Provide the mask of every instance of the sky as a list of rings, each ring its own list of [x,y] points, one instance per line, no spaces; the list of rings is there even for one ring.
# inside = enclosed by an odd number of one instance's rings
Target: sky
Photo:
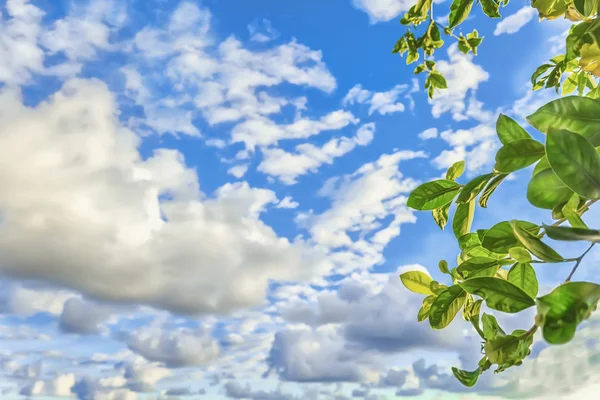
[[[376,400],[400,397],[420,399],[588,399],[600,390],[600,319],[592,316],[570,344],[550,348],[536,335],[532,354],[523,365],[500,374],[486,373],[475,388],[464,388],[451,376],[451,365],[472,371],[480,357],[480,344],[471,327],[459,317],[442,332],[416,320],[422,297],[403,289],[398,274],[419,269],[442,281],[438,260],[455,260],[459,250],[450,231],[441,232],[428,213],[417,213],[405,207],[409,192],[421,183],[442,176],[453,161],[466,160],[466,179],[491,170],[498,147],[494,123],[500,111],[519,121],[556,96],[552,91],[531,92],[529,77],[534,68],[561,51],[568,26],[563,20],[538,23],[534,10],[523,1],[514,1],[502,10],[503,20],[489,20],[476,9],[460,30],[466,33],[476,27],[485,39],[476,57],[461,54],[451,42],[434,56],[450,87],[428,101],[421,78],[390,50],[405,30],[397,21],[412,4],[406,0],[187,0],[0,0],[0,320],[0,399],[125,399]],[[549,215],[525,202],[528,169],[502,184],[485,210],[478,209],[474,229],[515,218],[549,223]],[[569,273],[563,264],[538,267],[541,293],[548,292]],[[531,309],[516,316],[498,315],[506,330],[529,327],[535,312]],[[597,277],[600,251],[591,252],[576,274],[581,280]],[[437,18],[444,23],[450,5],[442,0],[435,6]],[[559,251],[578,256],[578,246],[558,246]]]

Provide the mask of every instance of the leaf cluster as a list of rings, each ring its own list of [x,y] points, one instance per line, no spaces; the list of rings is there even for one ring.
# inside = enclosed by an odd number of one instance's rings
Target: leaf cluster
[[[440,261],[439,270],[449,278],[447,284],[438,282],[423,272],[410,270],[399,277],[409,290],[426,296],[417,317],[419,321],[428,320],[432,329],[446,328],[461,310],[463,319],[470,322],[481,337],[484,356],[473,372],[453,368],[454,375],[466,386],[474,386],[480,374],[495,365],[495,372],[501,372],[511,367],[520,365],[529,354],[535,332],[540,329],[544,339],[551,344],[562,344],[572,340],[579,324],[590,316],[600,299],[600,285],[590,282],[570,282],[586,252],[578,257],[568,258],[558,253],[546,238],[556,241],[583,241],[591,243],[589,249],[600,240],[600,230],[589,228],[581,216],[600,198],[600,100],[587,97],[571,96],[557,99],[543,106],[527,118],[528,123],[546,136],[545,144],[536,140],[512,118],[501,114],[497,120],[496,131],[502,146],[497,153],[493,170],[463,183],[458,182],[465,170],[465,161],[456,162],[448,170],[444,178],[421,184],[410,194],[407,205],[415,210],[430,211],[436,224],[443,230],[450,220],[449,216],[453,210],[451,227],[460,251],[453,268],[447,260]],[[548,210],[555,222],[549,225],[520,220],[502,221],[487,229],[471,230],[476,207],[485,208],[496,190],[509,175],[532,166],[531,176],[527,189],[527,199],[533,206]],[[483,304],[494,311],[514,314],[533,307],[538,308],[535,323],[529,330],[518,330],[508,334],[502,329],[493,315],[480,312]],[[535,266],[557,264],[574,264],[565,282],[548,294],[540,296]]]

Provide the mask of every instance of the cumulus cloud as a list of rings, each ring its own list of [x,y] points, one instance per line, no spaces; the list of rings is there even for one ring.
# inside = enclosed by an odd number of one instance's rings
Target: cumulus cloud
[[[291,243],[281,238],[258,218],[265,208],[276,201],[276,195],[268,190],[251,188],[247,183],[228,184],[218,189],[213,196],[202,198],[195,171],[187,167],[180,153],[173,150],[156,150],[153,156],[143,162],[137,150],[138,138],[118,123],[114,100],[104,84],[97,81],[72,80],[48,100],[33,108],[23,105],[18,90],[4,89],[0,93],[0,180],[7,194],[0,199],[1,224],[0,263],[3,272],[13,276],[49,281],[81,291],[93,297],[114,301],[144,303],[184,312],[213,312],[262,303],[269,279],[295,279],[310,276],[310,271],[327,267],[321,257],[302,242]],[[164,194],[170,195],[169,200],[158,200]]]
[[[109,316],[108,312],[88,301],[83,300],[77,297],[71,297],[65,302],[63,310],[60,316],[59,323],[60,328],[65,332],[85,334],[90,334],[99,333],[101,328],[101,323]]]
[[[299,203],[293,200],[291,196],[285,196],[276,206],[276,208],[293,209],[298,207]]]
[[[397,17],[403,12],[407,11],[413,4],[413,2],[409,0],[352,0],[352,5],[368,14],[371,23],[385,22]]]
[[[373,140],[375,129],[375,123],[369,123],[361,126],[354,137],[350,138],[346,137],[336,138],[330,140],[320,147],[309,143],[304,143],[296,146],[295,152],[286,152],[285,150],[277,148],[268,148],[263,150],[264,157],[257,169],[262,172],[278,178],[283,183],[289,185],[295,184],[299,176],[312,172],[316,172],[319,167],[324,164],[332,164],[334,159],[342,156],[350,152],[357,146],[364,146],[369,144]]]
[[[338,272],[346,273],[357,268],[368,268],[383,261],[383,250],[390,240],[399,235],[401,224],[415,222],[414,214],[406,207],[407,194],[418,184],[410,178],[405,178],[399,169],[399,162],[425,157],[424,152],[400,151],[382,155],[377,161],[365,164],[353,173],[340,177],[329,178],[318,193],[331,200],[331,207],[320,214],[309,212],[300,213],[296,220],[300,225],[307,228],[310,233],[312,241],[331,250],[338,249],[329,256],[339,267]],[[358,239],[351,238],[350,233],[358,233]],[[387,226],[381,221],[388,218]]]
[[[126,343],[131,350],[150,361],[161,362],[170,367],[180,367],[202,365],[207,363],[217,358],[220,353],[220,348],[217,342],[208,334],[202,330],[195,331],[183,328],[179,328],[171,330],[155,328],[140,329],[126,334]]]
[[[265,43],[275,39],[279,36],[279,32],[273,28],[271,22],[268,20],[263,18],[261,19],[255,19],[252,23],[248,25],[248,29],[250,36],[250,40],[256,42]]]
[[[430,128],[418,134],[418,137],[423,140],[433,139],[438,137],[438,132],[437,128]]]
[[[504,18],[499,22],[498,22],[494,31],[494,35],[497,36],[504,34],[512,34],[516,33],[535,17],[538,13],[535,9],[528,5],[518,10],[517,12],[509,16]]]
[[[370,105],[368,112],[371,115],[376,112],[382,115],[391,114],[397,112],[401,112],[405,110],[405,105],[397,101],[399,96],[407,91],[409,85],[398,85],[386,92],[373,92],[362,88],[362,85],[358,84],[351,88],[342,101],[343,105],[346,106],[355,104],[366,104]]]
[[[478,111],[475,106],[469,110],[467,106],[467,95],[475,93],[480,84],[488,80],[489,74],[480,66],[473,63],[473,54],[465,55],[459,51],[457,45],[453,44],[448,49],[448,61],[442,60],[437,62],[436,68],[445,75],[448,85],[448,89],[439,91],[434,98],[429,101],[432,106],[432,114],[435,118],[439,118],[443,114],[448,112],[452,113],[452,119],[459,121],[470,118],[478,118]],[[478,104],[473,103],[473,107]]]

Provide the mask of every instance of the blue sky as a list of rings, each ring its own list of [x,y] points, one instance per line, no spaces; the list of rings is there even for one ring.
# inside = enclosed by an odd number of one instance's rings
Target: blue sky
[[[593,318],[572,344],[549,349],[537,337],[533,355],[520,369],[483,377],[476,389],[463,389],[450,374],[453,364],[471,370],[478,360],[479,344],[470,327],[459,319],[441,333],[415,321],[421,298],[404,290],[397,274],[418,268],[441,280],[437,260],[454,260],[459,251],[450,232],[440,232],[427,213],[414,213],[405,206],[408,194],[418,183],[441,176],[454,161],[467,159],[467,179],[490,169],[498,146],[494,126],[499,111],[521,121],[555,94],[530,91],[529,74],[550,55],[559,54],[567,25],[561,21],[537,23],[535,12],[523,2],[514,2],[503,10],[505,19],[490,21],[477,12],[463,24],[466,32],[475,26],[485,39],[477,57],[463,55],[450,45],[437,53],[438,68],[446,75],[449,87],[431,102],[406,63],[389,52],[404,28],[396,21],[412,2],[400,0],[217,1],[6,0],[0,3],[0,219],[0,398],[161,399],[384,399],[398,396],[418,399],[587,398],[598,389],[599,325]],[[478,211],[474,229],[513,217],[541,222],[549,217],[524,201],[528,170],[501,185],[486,211]],[[560,265],[538,271],[542,290],[548,290],[566,274]],[[594,277],[600,252],[591,253],[578,272],[581,279]],[[533,310],[501,319],[510,328],[530,326]],[[437,4],[436,16],[443,22],[449,3]]]

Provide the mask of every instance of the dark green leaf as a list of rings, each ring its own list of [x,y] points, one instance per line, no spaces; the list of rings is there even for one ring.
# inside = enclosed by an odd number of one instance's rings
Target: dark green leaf
[[[558,177],[550,167],[533,176],[528,185],[527,192],[527,198],[530,203],[536,207],[544,209],[552,209],[558,205],[565,202],[573,195],[573,191],[566,186],[564,184]]]
[[[508,313],[517,313],[534,305],[535,301],[524,291],[509,281],[493,277],[479,277],[468,279],[458,284],[466,291],[471,294],[481,296],[485,301],[487,306],[492,309]]]
[[[525,230],[514,221],[511,224],[514,234],[521,244],[541,260],[549,262],[559,262],[563,260],[562,256],[549,246],[541,241],[538,237]]]
[[[507,254],[512,247],[520,246],[519,242],[515,236],[511,225],[509,221],[504,221],[495,225],[486,232],[482,241],[482,246],[490,251],[500,254]],[[531,233],[536,234],[539,232],[539,227],[532,223],[525,221],[519,221],[518,224]]]
[[[576,132],[585,137],[595,146],[600,146],[600,102],[586,97],[572,96],[557,99],[543,106],[533,114],[527,117],[527,121],[534,127],[540,131],[547,134],[551,128],[559,130],[560,129]]]
[[[433,303],[430,310],[429,317],[431,327],[435,329],[442,329],[449,325],[463,305],[466,299],[466,292],[458,285],[453,285],[448,288],[438,295],[436,299]]]
[[[496,161],[495,170],[500,172],[507,173],[513,172],[526,167],[534,163],[544,156],[545,149],[543,144],[533,139],[518,139],[507,144],[500,148],[496,155]]]
[[[500,266],[499,261],[496,259],[484,257],[474,257],[464,262],[458,266],[458,272],[467,279],[485,276],[489,277],[494,276],[496,272]]]
[[[529,295],[532,299],[536,297],[538,292],[538,283],[535,271],[532,266],[528,263],[523,263],[519,262],[512,266],[508,274],[508,281],[520,288]]]
[[[600,198],[600,157],[591,143],[585,138],[578,134],[564,130],[560,131],[551,129],[547,135],[547,154],[548,160],[552,168],[561,181],[576,193],[586,198],[592,199],[596,199]]]
[[[461,176],[464,173],[465,169],[465,161],[457,161],[449,168],[446,174],[446,179],[451,180],[455,180]]]
[[[466,184],[462,189],[457,199],[457,204],[467,203],[476,198],[477,195],[483,190],[485,186],[488,182],[495,174],[485,174],[476,177]]]
[[[499,365],[496,372],[500,372],[514,365],[519,365],[528,354],[533,341],[533,335],[520,331],[516,331],[509,335],[503,335],[487,341],[484,345],[484,349],[485,353],[488,358],[490,363]]]
[[[432,210],[446,205],[452,201],[460,189],[460,185],[453,181],[447,180],[435,180],[421,185],[412,191],[407,202],[408,207],[418,210]]]
[[[473,0],[454,0],[450,8],[449,20],[449,28],[452,29],[457,26],[465,20],[468,16],[472,8]]]
[[[600,230],[585,229],[568,227],[552,226],[544,225],[544,229],[548,237],[554,240],[567,241],[587,241],[596,243],[600,241]]]
[[[468,387],[472,387],[476,384],[479,377],[481,373],[481,369],[477,368],[475,371],[471,372],[459,369],[455,367],[452,367],[452,371],[454,375],[463,385]]]
[[[400,275],[400,279],[406,288],[413,292],[426,295],[431,295],[435,294],[430,290],[430,285],[432,281],[431,277],[424,273],[420,271],[410,271],[404,273]]]
[[[487,203],[490,197],[496,189],[509,174],[501,174],[494,177],[489,183],[485,189],[482,193],[479,199],[479,205],[483,208],[487,208]]]
[[[456,208],[455,214],[452,222],[454,235],[457,239],[468,233],[470,231],[474,216],[475,206],[475,201],[471,201],[468,203],[464,204],[459,204]]]
[[[578,324],[589,317],[590,313],[595,307],[600,298],[600,285],[589,282],[568,282],[555,289],[549,294],[541,297],[537,299],[538,313],[537,322],[542,328],[544,339],[551,344],[563,344],[569,342],[574,336]]]

